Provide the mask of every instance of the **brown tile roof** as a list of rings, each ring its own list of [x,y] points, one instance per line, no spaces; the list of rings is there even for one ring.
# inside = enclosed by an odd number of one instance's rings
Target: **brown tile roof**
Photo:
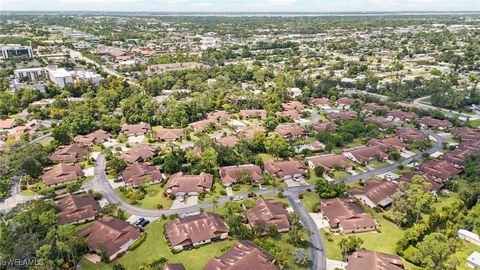
[[[84,155],[86,151],[85,147],[79,144],[71,144],[67,146],[62,146],[57,150],[55,152],[51,154],[49,158],[53,161],[60,162],[72,162],[81,159]]]
[[[352,188],[347,191],[350,195],[362,194],[369,198],[374,204],[384,206],[389,204],[391,200],[392,195],[397,191],[398,185],[396,182],[388,181],[379,181],[375,179],[371,179],[366,181],[365,182],[365,186],[361,189],[357,187]]]
[[[210,190],[212,188],[213,180],[213,175],[203,172],[198,175],[185,175],[181,172],[179,172],[170,176],[170,177],[166,185],[166,189],[171,191],[174,195],[179,192],[191,193],[192,192],[201,193],[206,190]]]
[[[202,120],[194,122],[189,124],[194,130],[199,132],[203,131],[212,125],[216,127],[217,123],[215,120],[211,119],[204,119],[206,120]]]
[[[242,177],[243,173],[247,173],[250,177],[250,181],[251,180],[258,182],[262,179],[262,171],[260,167],[256,165],[248,164],[246,165],[242,165],[223,167],[220,168],[220,176],[224,184],[230,184],[237,183],[240,179]]]
[[[370,116],[365,119],[365,122],[370,123],[378,124],[380,127],[385,128],[393,127],[394,126],[392,122],[391,122],[387,119],[382,117],[374,116]]]
[[[343,111],[339,112],[329,112],[327,115],[328,118],[332,120],[340,119],[341,120],[350,120],[355,118],[356,117],[356,113],[351,111]]]
[[[239,141],[239,139],[235,136],[227,136],[222,138],[221,138],[217,140],[217,144],[221,145],[222,146],[231,148],[235,146]]]
[[[326,131],[336,131],[337,127],[338,127],[335,123],[331,122],[330,123],[324,122],[322,123],[317,123],[312,126],[313,129],[319,132]]]
[[[304,104],[298,101],[289,101],[291,102],[282,103],[282,106],[285,111],[294,110],[298,111],[299,110],[303,110],[305,106],[304,105]]]
[[[396,136],[397,136],[404,141],[408,141],[423,140],[427,138],[427,136],[421,131],[415,128],[411,127],[399,127],[401,128],[397,128],[395,132]]]
[[[379,146],[383,151],[387,151],[389,148],[394,147],[400,150],[405,148],[406,146],[399,137],[387,137],[387,138],[381,139],[371,138],[367,143],[367,145],[372,146]]]
[[[139,162],[143,162],[148,160],[152,158],[157,155],[158,151],[157,147],[153,145],[149,145],[145,144],[143,145],[139,145],[134,148],[127,151],[121,153],[120,158],[121,158],[126,161],[132,163]]]
[[[0,129],[10,129],[14,127],[16,121],[17,120],[8,118],[6,119],[0,119]]]
[[[278,112],[274,113],[279,117],[283,117],[292,119],[296,120],[301,118],[303,116],[298,111],[294,110],[285,110],[287,111]]]
[[[439,190],[444,186],[443,183],[438,182],[431,176],[430,175],[416,172],[408,172],[397,179],[397,180],[400,184],[401,182],[412,183],[413,177],[413,176],[418,175],[422,176],[425,180],[431,184],[431,188],[427,191],[435,191]]]
[[[321,202],[317,207],[323,214],[328,219],[329,225],[333,228],[339,226],[344,230],[354,230],[361,229],[367,227],[376,227],[377,225],[375,221],[371,215],[365,212],[361,206],[356,203],[355,199],[351,198],[335,198],[331,199],[322,200]]]
[[[356,160],[360,161],[361,162],[367,162],[372,160],[376,157],[385,158],[389,156],[384,152],[380,146],[368,146],[362,148],[356,149],[350,152]]]
[[[480,130],[467,127],[461,127],[456,129],[451,133],[453,134],[457,137],[458,137],[462,140],[473,140],[480,141]]]
[[[252,126],[254,127],[249,127],[241,131],[241,136],[245,137],[247,139],[253,139],[254,135],[257,133],[261,133],[265,134],[266,130],[263,126]]]
[[[219,215],[215,213],[204,212],[202,213],[185,217],[179,217],[172,221],[171,223],[165,224],[165,235],[172,247],[179,245],[189,245],[218,237],[222,234],[228,232],[227,224],[223,221]]]
[[[141,232],[129,223],[120,219],[107,216],[103,216],[100,220],[96,221],[89,226],[79,232],[78,235],[86,238],[88,247],[100,254],[103,250],[110,256],[120,251],[122,246],[130,242],[133,242],[141,236]]]
[[[348,264],[345,269],[348,270],[404,270],[405,268],[400,257],[395,255],[393,255],[377,252],[364,250],[360,249],[353,253],[347,257]]]
[[[428,160],[422,163],[419,167],[418,171],[433,176],[438,179],[445,181],[451,178],[456,175],[460,174],[462,170],[458,168],[455,167],[454,164],[446,160],[435,159],[433,160]]]
[[[397,118],[403,121],[413,120],[418,118],[418,116],[416,113],[412,112],[406,112],[399,110],[393,110],[389,112],[388,115],[394,118]]]
[[[142,123],[130,125],[128,124],[124,124],[121,126],[121,130],[120,132],[127,136],[138,135],[142,135],[146,134],[147,131],[151,129],[151,128],[150,124],[141,122]]]
[[[380,105],[376,103],[367,103],[363,105],[362,109],[366,111],[390,111],[390,108],[388,106]]]
[[[251,109],[249,110],[240,110],[240,116],[244,118],[252,118],[256,117],[265,118],[267,117],[267,113],[266,110],[260,109]]]
[[[275,263],[274,265],[275,260],[274,256],[247,240],[240,240],[230,249],[222,255],[214,258],[208,262],[204,269],[205,270],[276,270]]]
[[[111,137],[111,134],[103,130],[98,130],[93,132],[86,135],[78,135],[73,138],[74,142],[82,144],[95,144],[106,141],[107,140]]]
[[[152,165],[142,164],[134,163],[136,164],[131,165],[124,170],[121,175],[127,185],[137,186],[144,183],[147,179],[151,182],[156,182],[162,180],[162,175],[160,171],[156,167]]]
[[[283,137],[291,137],[302,136],[307,135],[307,134],[306,130],[302,127],[298,125],[292,124],[279,124],[275,129],[275,133]]]
[[[290,226],[289,215],[282,203],[274,200],[265,200],[261,199],[257,200],[255,206],[251,208],[246,211],[246,216],[251,227],[259,226],[262,227],[274,226],[280,231],[289,230]]]
[[[67,224],[76,222],[81,221],[87,219],[94,218],[99,213],[101,209],[99,203],[90,195],[85,194],[81,195],[70,195],[61,199],[56,202],[58,211],[58,220],[59,224]]]
[[[421,123],[429,127],[438,128],[448,128],[453,126],[451,122],[447,120],[441,120],[430,117],[422,117],[420,120]]]
[[[207,113],[207,119],[209,120],[213,120],[218,122],[229,119],[230,117],[229,113],[225,111],[217,111],[213,112]]]
[[[185,138],[185,133],[183,129],[161,129],[156,132],[155,137],[159,140],[165,140],[163,141],[172,140],[179,140],[183,138]]]
[[[329,171],[336,166],[341,167],[348,166],[349,162],[348,158],[342,155],[329,155],[327,156],[318,156],[308,157],[307,160],[312,163],[314,167],[321,166],[327,171]]]
[[[338,105],[339,104],[344,105],[351,105],[355,103],[355,100],[350,98],[344,97],[343,97],[337,100]]]
[[[282,178],[286,176],[301,175],[305,175],[308,171],[306,166],[302,163],[300,161],[289,158],[289,160],[283,161],[277,161],[269,160],[264,162],[264,166],[265,170],[272,174],[276,174],[278,177]]]
[[[66,183],[67,182],[74,181],[84,176],[82,169],[79,164],[70,164],[60,163],[45,169],[44,170],[42,178],[43,183],[47,186],[58,184]]]

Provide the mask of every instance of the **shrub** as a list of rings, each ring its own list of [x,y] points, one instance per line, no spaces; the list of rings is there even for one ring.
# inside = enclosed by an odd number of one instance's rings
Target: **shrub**
[[[145,232],[141,237],[134,242],[134,243],[127,249],[131,251],[135,249],[141,244],[144,242],[147,236]]]

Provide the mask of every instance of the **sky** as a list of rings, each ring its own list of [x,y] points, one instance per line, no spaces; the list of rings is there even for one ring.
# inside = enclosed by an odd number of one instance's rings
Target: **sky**
[[[25,10],[32,11],[70,11],[74,10],[83,11],[167,11],[190,12],[306,12],[342,12],[365,11],[480,11],[480,0],[0,0],[0,10],[5,11]]]

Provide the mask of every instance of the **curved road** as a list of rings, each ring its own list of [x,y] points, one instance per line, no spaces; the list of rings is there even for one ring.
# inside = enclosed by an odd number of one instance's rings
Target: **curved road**
[[[151,210],[140,208],[130,205],[125,202],[118,196],[106,177],[105,168],[105,158],[104,154],[99,154],[95,167],[95,176],[93,180],[83,186],[86,189],[92,189],[98,192],[102,193],[103,197],[110,203],[118,204],[120,208],[133,215],[148,217],[158,217],[162,215],[182,214],[186,214],[199,211],[202,209],[213,207],[213,203],[203,203],[193,206],[176,209]],[[286,197],[294,210],[299,214],[300,220],[303,225],[309,232],[309,240],[312,264],[310,269],[317,270],[326,270],[326,257],[320,232],[315,223],[297,196],[309,188],[314,188],[313,184],[304,186],[284,188]],[[427,130],[421,130],[426,134],[433,137],[436,141],[435,145],[431,148],[421,153],[415,155],[404,160],[401,164],[406,165],[416,159],[421,158],[423,153],[427,153],[432,154],[442,149],[444,140],[443,138],[432,132]],[[344,182],[351,183],[365,178],[369,178],[395,169],[399,166],[398,162],[382,168],[351,176],[347,178]],[[276,194],[283,188],[270,188],[266,189],[253,191],[256,195]],[[231,197],[225,196],[217,200],[217,204],[221,205],[231,200]],[[246,196],[249,192],[245,192],[237,195]]]

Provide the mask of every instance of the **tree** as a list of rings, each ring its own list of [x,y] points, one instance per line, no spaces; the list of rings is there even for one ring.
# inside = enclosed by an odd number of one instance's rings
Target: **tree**
[[[433,233],[426,236],[422,242],[417,245],[418,251],[418,257],[422,265],[428,269],[437,270],[450,269],[447,267],[447,263],[450,256],[455,250],[455,244],[453,240],[449,239],[444,235],[440,233]]]
[[[401,183],[398,192],[394,194],[392,204],[392,217],[396,222],[398,226],[405,227],[409,227],[415,223],[418,222],[421,217],[421,213],[431,209],[430,208],[434,200],[433,196],[429,191],[432,185],[419,175],[415,175],[412,179],[412,183]]]
[[[201,155],[201,160],[200,164],[204,167],[210,172],[212,172],[214,168],[216,168],[218,165],[217,158],[218,160],[218,155],[215,149],[211,147],[210,147],[203,151]]]
[[[69,131],[67,127],[63,125],[59,125],[52,129],[52,134],[53,138],[61,144],[64,145],[70,143],[71,139],[71,137]]]
[[[265,148],[268,153],[273,154],[277,156],[281,156],[287,154],[289,149],[288,142],[282,137],[276,134],[273,134],[266,138],[265,143]]]
[[[361,245],[365,242],[361,238],[354,236],[348,236],[347,238],[343,238],[339,241],[338,245],[341,251],[343,256],[345,257],[361,247]]]
[[[33,143],[17,149],[12,154],[11,152],[10,163],[14,171],[18,171],[22,170],[34,178],[38,177],[42,174],[43,168],[46,165],[50,162],[48,158],[48,153],[46,148],[40,144],[36,143]]]
[[[316,176],[318,177],[322,177],[325,171],[324,167],[322,166],[316,166],[314,170]]]
[[[475,181],[480,179],[480,153],[474,153],[467,156],[466,159],[465,169],[464,170],[466,179],[471,182]]]
[[[296,264],[303,266],[305,266],[309,264],[310,258],[306,250],[302,248],[296,248],[292,254],[294,258]]]
[[[326,180],[324,179],[320,179],[316,181],[315,186],[316,190],[321,198],[325,199],[338,197],[344,194],[347,188],[346,188],[345,184],[341,183],[335,183],[337,182],[330,183]]]

